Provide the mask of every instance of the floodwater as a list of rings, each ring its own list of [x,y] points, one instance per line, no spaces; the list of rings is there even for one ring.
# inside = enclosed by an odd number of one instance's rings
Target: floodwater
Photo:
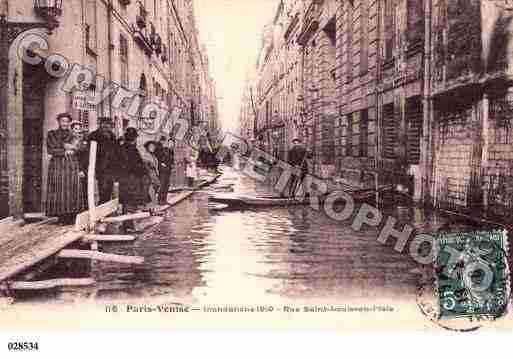
[[[163,222],[142,235],[135,243],[102,245],[101,250],[108,253],[144,256],[145,265],[129,265],[79,260],[63,266],[58,271],[80,276],[93,276],[98,283],[92,288],[86,288],[41,292],[20,300],[44,302],[84,298],[96,300],[144,300],[157,297],[184,298],[195,302],[224,303],[257,303],[283,301],[332,301],[378,298],[390,300],[414,300],[420,277],[417,264],[406,253],[397,253],[393,248],[394,241],[386,246],[377,241],[377,230],[368,226],[358,233],[351,228],[351,221],[340,223],[306,206],[279,207],[240,211],[209,211],[207,192],[196,194],[168,211]],[[420,209],[410,208],[396,208],[384,211],[424,232],[437,231],[450,221]],[[269,189],[252,179],[227,167],[217,185],[233,184],[234,193],[261,195],[270,193]]]

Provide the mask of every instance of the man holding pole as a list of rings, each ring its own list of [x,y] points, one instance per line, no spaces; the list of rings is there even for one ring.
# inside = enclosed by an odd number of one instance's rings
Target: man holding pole
[[[292,140],[293,145],[288,154],[288,160],[290,165],[294,167],[297,172],[292,174],[290,184],[289,193],[289,197],[294,197],[296,193],[298,185],[303,181],[308,171],[307,156],[307,150],[302,144],[300,138],[296,138]]]

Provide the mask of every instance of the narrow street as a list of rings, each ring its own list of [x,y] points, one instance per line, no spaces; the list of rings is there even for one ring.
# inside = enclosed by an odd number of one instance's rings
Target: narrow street
[[[83,276],[93,275],[97,282],[94,288],[68,289],[64,292],[58,291],[38,292],[19,301],[35,303],[58,300],[78,302],[85,297],[101,301],[122,300],[146,300],[153,297],[173,297],[192,302],[245,303],[249,300],[256,303],[297,301],[338,302],[363,298],[367,300],[408,301],[413,303],[420,278],[417,264],[405,254],[396,253],[390,246],[384,246],[377,241],[377,231],[368,229],[358,233],[352,230],[349,224],[341,224],[306,206],[263,208],[258,210],[209,212],[207,189],[172,208],[166,213],[164,221],[143,235],[134,243],[104,245],[103,250],[110,253],[144,256],[145,265],[135,266],[95,262],[90,267],[87,261],[71,261],[56,271],[69,272],[70,264],[79,275],[78,266],[83,267]],[[233,184],[235,194],[269,194],[269,189],[229,167],[223,167],[224,173],[218,185]],[[443,219],[427,215],[418,209],[403,209],[401,218],[417,225],[441,226]]]
[[[463,332],[494,326],[511,327],[513,178],[513,4],[505,0],[354,0],[146,0],[18,1],[0,0],[0,325],[9,329],[35,326],[94,327],[100,323],[120,328],[191,327],[268,327],[368,329],[445,329]],[[147,312],[149,320],[133,317]]]

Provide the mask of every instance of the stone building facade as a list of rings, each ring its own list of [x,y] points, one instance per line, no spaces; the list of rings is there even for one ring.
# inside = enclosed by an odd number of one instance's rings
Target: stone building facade
[[[513,206],[512,166],[513,152],[513,138],[510,125],[513,117],[512,106],[512,47],[511,36],[513,32],[513,9],[509,1],[461,1],[431,0],[430,5],[430,42],[431,48],[429,74],[431,118],[431,134],[432,150],[426,173],[430,173],[429,186],[426,190],[430,200],[440,207],[467,212],[479,212],[511,221],[511,210]]]
[[[2,169],[0,189],[2,201],[0,218],[11,216],[20,217],[27,212],[45,212],[46,180],[49,157],[46,151],[46,134],[57,127],[56,114],[68,111],[90,131],[96,130],[98,116],[109,116],[114,120],[116,135],[121,136],[128,125],[140,129],[139,144],[169,134],[171,124],[166,124],[163,119],[140,110],[147,102],[167,110],[179,109],[180,117],[195,125],[195,118],[201,117],[211,128],[219,128],[214,82],[209,75],[207,56],[199,44],[199,38],[194,19],[193,0],[72,0],[63,2],[62,14],[58,19],[61,25],[49,35],[45,30],[33,30],[23,34],[11,47],[9,54],[9,87],[7,99],[9,115],[6,126],[7,150],[0,154],[8,158],[7,169]],[[62,91],[74,64],[104,79],[104,85],[115,83],[117,90],[98,105],[90,103],[87,99],[99,95],[98,80],[85,89],[74,88],[70,91]],[[32,1],[20,1],[2,0],[0,7],[9,21],[39,21]],[[32,33],[47,40],[48,48],[35,48],[33,52],[38,64],[33,66],[22,61],[17,54],[17,46],[23,37]],[[186,155],[187,143],[178,142],[176,151],[178,159]],[[135,111],[129,111],[128,107],[140,104]],[[57,54],[62,57],[60,64],[56,59]],[[202,89],[194,97],[193,90]],[[44,65],[52,64],[50,71]],[[204,64],[198,70],[196,63]],[[121,90],[124,96],[118,96]]]
[[[254,76],[246,87],[258,91],[256,126],[259,130],[269,128],[269,111],[276,118],[285,119],[285,147],[289,146],[291,137],[300,136],[314,155],[312,172],[321,177],[344,176],[357,172],[361,182],[370,184],[376,174],[381,183],[400,183],[407,187],[415,200],[426,204],[465,212],[470,211],[505,217],[513,206],[512,166],[513,152],[511,130],[511,45],[513,9],[509,1],[451,0],[357,0],[347,1],[313,0],[284,0],[279,3],[275,19],[265,29],[261,54]],[[256,118],[249,108],[247,90],[240,116],[245,129]],[[292,81],[280,68],[281,63],[295,64],[298,82]],[[361,169],[371,174],[368,178],[361,175]],[[288,45],[295,51],[283,51]]]

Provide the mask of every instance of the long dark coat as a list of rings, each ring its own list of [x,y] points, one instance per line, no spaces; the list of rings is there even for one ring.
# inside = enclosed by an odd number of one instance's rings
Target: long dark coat
[[[295,145],[289,150],[288,157],[289,164],[293,166],[302,166],[304,169],[306,161],[307,153],[307,152],[305,147],[300,145]]]
[[[173,148],[161,147],[157,153],[157,157],[159,161],[159,173],[167,173],[165,174],[171,173],[172,169],[174,165],[174,152]]]
[[[79,175],[80,168],[78,159],[76,154],[66,155],[65,152],[64,144],[72,142],[71,131],[57,130],[49,131],[47,138],[47,148],[48,152],[52,157],[49,164],[48,175],[48,183],[46,209],[46,215],[50,217],[58,217],[66,215],[74,215],[86,209],[86,201],[84,197],[84,193]]]
[[[88,142],[95,141],[98,143],[97,149],[96,172],[96,178],[112,179],[112,180],[116,179],[119,171],[120,159],[120,152],[118,140],[114,134],[110,132],[106,135],[102,134],[101,130],[97,130],[88,135]]]
[[[151,201],[150,197],[143,180],[147,175],[147,171],[141,155],[138,150],[136,144],[126,143],[120,147],[119,158],[120,158],[119,179],[119,200],[121,204],[135,206],[147,204]]]

